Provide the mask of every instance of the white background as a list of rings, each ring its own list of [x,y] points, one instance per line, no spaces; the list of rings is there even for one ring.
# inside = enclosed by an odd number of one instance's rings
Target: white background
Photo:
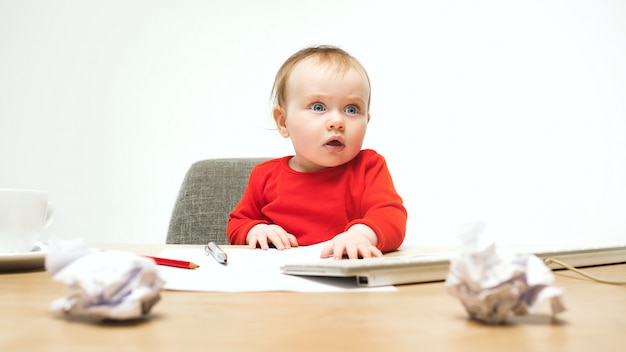
[[[626,237],[626,2],[619,0],[559,1],[410,1],[270,0],[186,1],[182,0],[64,1],[0,0],[0,187],[47,189],[58,214],[47,234],[63,238],[81,237],[92,242],[163,243],[179,186],[190,163],[211,157],[281,156],[293,153],[290,143],[273,130],[269,98],[275,72],[290,54],[311,44],[335,44],[347,50],[363,63],[372,78],[372,118],[364,145],[384,155],[409,213],[407,244],[456,244],[456,228],[465,222],[482,219],[500,243],[590,243],[623,242]]]

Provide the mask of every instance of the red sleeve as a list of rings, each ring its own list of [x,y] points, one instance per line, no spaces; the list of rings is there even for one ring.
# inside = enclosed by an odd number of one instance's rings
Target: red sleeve
[[[401,198],[396,191],[389,171],[386,162],[380,154],[373,153],[370,157],[364,158],[362,166],[366,175],[364,181],[362,204],[361,203],[363,217],[352,221],[346,226],[346,230],[351,226],[358,223],[366,225],[373,229],[378,238],[378,242],[377,246],[381,251],[386,252],[397,249],[403,242],[406,232],[407,212],[404,206]]]
[[[241,199],[233,211],[230,213],[227,225],[226,232],[229,243],[235,245],[245,245],[247,235],[251,228],[258,224],[263,223],[269,224],[269,222],[264,220],[260,210],[262,206],[260,202],[262,198],[262,186],[259,181],[259,173],[256,166],[251,172],[247,186]]]

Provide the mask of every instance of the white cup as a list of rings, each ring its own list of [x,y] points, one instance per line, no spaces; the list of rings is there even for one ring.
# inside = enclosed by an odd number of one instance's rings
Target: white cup
[[[39,238],[44,228],[50,225],[54,217],[54,206],[48,200],[48,196],[46,192],[34,190],[6,189],[0,189],[0,253],[19,253],[30,252]]]

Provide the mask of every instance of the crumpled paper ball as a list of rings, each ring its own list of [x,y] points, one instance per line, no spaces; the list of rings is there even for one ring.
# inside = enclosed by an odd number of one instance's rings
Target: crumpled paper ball
[[[49,309],[55,313],[76,316],[88,316],[116,320],[127,320],[139,318],[149,313],[152,308],[160,299],[160,291],[164,284],[163,280],[159,277],[156,265],[153,260],[127,252],[115,251],[104,251],[88,248],[81,239],[69,241],[51,240],[45,262],[45,267],[52,279],[62,282],[67,285],[67,290],[72,292],[69,296],[54,300]]]
[[[563,290],[552,286],[554,279],[552,272],[543,262],[540,258],[532,254],[517,254],[497,249],[493,241],[484,235],[485,223],[480,222],[464,225],[460,230],[459,237],[463,243],[463,249],[460,257],[451,260],[450,269],[445,281],[446,291],[460,300],[470,317],[479,321],[489,324],[504,324],[510,315],[523,315],[535,312],[544,301],[550,300],[552,314],[556,314],[565,310],[562,300]]]

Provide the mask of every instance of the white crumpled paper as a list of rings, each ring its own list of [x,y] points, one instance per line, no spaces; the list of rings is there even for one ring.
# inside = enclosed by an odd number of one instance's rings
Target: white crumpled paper
[[[494,242],[483,234],[485,227],[483,221],[466,225],[461,228],[459,236],[463,244],[463,250],[459,258],[451,260],[450,270],[445,283],[447,292],[460,300],[471,318],[490,324],[503,324],[511,314],[522,315],[535,312],[544,301],[550,299],[552,315],[566,310],[561,299],[563,293],[562,289],[551,286],[554,280],[552,272],[538,257],[532,254],[516,254],[496,249]]]
[[[130,253],[117,251],[104,251],[88,248],[83,241],[78,239],[70,241],[51,240],[45,262],[46,270],[54,280],[65,283],[68,290],[73,291],[70,296],[54,300],[50,307],[51,311],[68,315],[83,316],[91,316],[116,320],[126,320],[139,318],[149,313],[151,309],[160,299],[160,291],[163,286],[164,282],[158,275],[157,268],[153,260]]]

